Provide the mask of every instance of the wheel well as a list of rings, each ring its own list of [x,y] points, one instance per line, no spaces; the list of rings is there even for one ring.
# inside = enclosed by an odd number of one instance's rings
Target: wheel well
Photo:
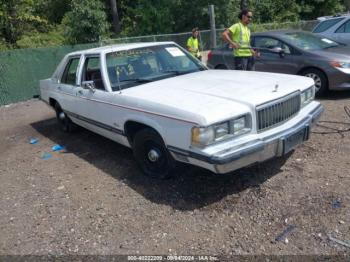
[[[132,144],[136,133],[141,130],[144,129],[149,128],[154,130],[158,133],[155,129],[149,126],[138,122],[132,121],[127,121],[124,126],[124,131],[128,139],[130,144]]]
[[[320,71],[327,77],[326,73],[321,69],[317,67],[311,66],[307,67],[305,67],[301,69],[296,73],[299,75],[300,75],[305,71],[311,69],[315,69]]]
[[[215,69],[226,68],[227,70],[227,66],[224,64],[219,64],[215,66]]]
[[[49,98],[49,102],[50,106],[52,106],[54,109],[57,102],[55,99],[51,98]]]

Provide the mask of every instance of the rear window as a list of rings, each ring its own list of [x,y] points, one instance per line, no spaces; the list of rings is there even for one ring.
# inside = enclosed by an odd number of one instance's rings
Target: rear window
[[[323,21],[317,25],[313,31],[313,33],[320,33],[325,31],[334,25],[343,20],[345,19],[343,18],[334,18],[336,19],[331,19],[324,21]]]

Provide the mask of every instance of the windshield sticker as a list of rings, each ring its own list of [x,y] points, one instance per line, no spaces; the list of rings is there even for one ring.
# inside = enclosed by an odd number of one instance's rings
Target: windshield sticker
[[[186,55],[178,48],[176,47],[167,47],[169,48],[165,48],[173,57],[184,56]]]
[[[332,44],[335,42],[326,38],[322,38],[322,41],[328,43],[328,44]]]

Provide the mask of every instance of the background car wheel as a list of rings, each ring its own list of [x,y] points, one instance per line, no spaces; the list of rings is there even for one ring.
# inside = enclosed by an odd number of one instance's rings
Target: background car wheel
[[[58,103],[55,104],[56,117],[59,124],[61,128],[64,132],[71,132],[75,130],[75,125],[71,120],[64,112]]]
[[[140,131],[135,135],[133,143],[133,150],[134,156],[138,164],[144,173],[146,175],[153,178],[160,179],[166,179],[171,177],[171,173],[175,166],[175,161],[170,154],[165,146],[163,141],[157,132],[152,129],[148,128]]]
[[[222,64],[218,65],[214,68],[217,69],[226,70],[227,68],[227,66],[225,65]]]
[[[308,69],[302,72],[302,75],[308,77],[312,78],[315,82],[315,87],[316,95],[320,96],[325,94],[328,90],[328,80],[325,74],[321,71],[317,69],[311,68],[313,69]]]

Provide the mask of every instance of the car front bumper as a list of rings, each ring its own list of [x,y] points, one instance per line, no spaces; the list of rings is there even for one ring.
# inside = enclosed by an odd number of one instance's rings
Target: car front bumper
[[[208,169],[219,174],[226,173],[257,163],[265,161],[274,157],[278,157],[286,154],[300,144],[309,139],[310,129],[320,117],[325,108],[318,102],[313,102],[313,105],[308,107],[307,113],[303,112],[303,116],[297,116],[278,127],[262,133],[252,135],[238,143],[227,142],[216,148],[210,152],[201,152],[187,151],[169,146],[169,150],[175,159],[179,161],[188,163]],[[302,111],[306,111],[305,107]]]

